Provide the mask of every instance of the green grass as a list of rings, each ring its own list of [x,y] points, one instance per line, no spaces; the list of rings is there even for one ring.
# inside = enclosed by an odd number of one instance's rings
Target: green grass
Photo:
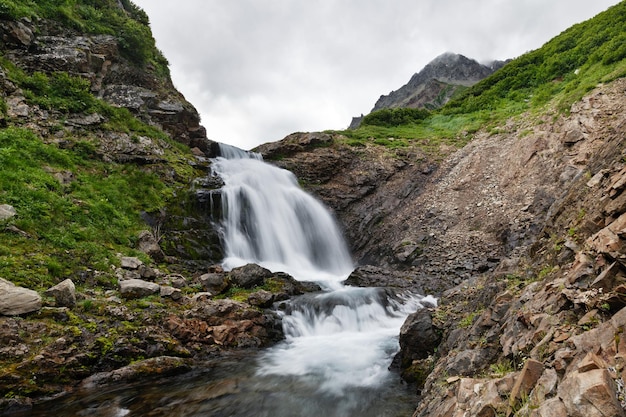
[[[118,5],[118,0],[0,0],[0,19],[15,20],[26,17],[50,19],[60,23],[67,28],[81,33],[113,35],[117,38],[121,53],[134,64],[141,67],[150,64],[156,69],[156,73],[164,76],[169,76],[168,62],[157,48],[150,29],[148,16],[143,10],[128,0],[121,0],[122,9]]]
[[[622,2],[593,18],[570,28],[538,49],[513,60],[491,76],[469,88],[460,89],[446,106],[429,114],[425,111],[413,114],[407,109],[382,110],[365,116],[361,128],[339,132],[346,137],[345,143],[352,146],[364,146],[369,143],[394,149],[416,145],[431,155],[437,156],[441,145],[461,147],[471,140],[474,133],[481,129],[491,131],[508,119],[529,111],[539,112],[549,105],[554,106],[559,112],[567,113],[572,105],[600,83],[607,82],[626,76],[626,34],[623,30],[626,25],[626,2]]]
[[[72,149],[61,149],[53,144],[47,144],[27,129],[12,127],[0,131],[0,203],[13,205],[19,214],[9,221],[11,225],[27,233],[29,237],[11,232],[0,225],[0,276],[8,278],[17,283],[40,289],[55,283],[58,278],[75,273],[89,266],[107,269],[108,264],[113,263],[117,252],[132,254],[138,232],[146,227],[140,217],[142,211],[155,211],[165,206],[174,193],[174,188],[161,180],[158,175],[131,164],[105,163],[91,157],[81,150],[87,146],[80,141],[76,142],[77,153]],[[75,178],[67,185],[61,184],[54,174],[70,171]]]

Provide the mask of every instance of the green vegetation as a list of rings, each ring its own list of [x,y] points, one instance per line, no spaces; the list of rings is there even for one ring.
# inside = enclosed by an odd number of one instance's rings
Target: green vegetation
[[[4,232],[0,249],[0,276],[9,276],[18,284],[28,283],[28,287],[43,288],[55,283],[54,280],[88,265],[104,268],[114,257],[114,251],[127,252],[134,246],[135,235],[145,226],[138,215],[142,211],[153,211],[163,207],[174,191],[153,173],[141,170],[138,166],[106,163],[90,158],[91,143],[77,140],[67,149],[61,149],[57,145],[44,143],[30,131],[22,128],[11,127],[0,131],[0,201],[15,207],[19,215],[10,223],[28,235]],[[70,172],[74,179],[68,184],[61,183],[57,176]]]
[[[68,28],[82,33],[112,35],[117,38],[120,50],[125,57],[138,66],[152,64],[156,69],[158,74],[165,76],[169,75],[168,63],[156,46],[149,27],[149,21],[145,12],[128,0],[121,1],[119,6],[117,0],[0,0],[0,19],[39,18],[49,19],[59,22]]]
[[[491,76],[470,88],[460,89],[446,106],[429,114],[426,110],[398,109],[387,109],[371,113],[365,117],[360,128],[341,132],[346,138],[345,143],[352,146],[363,146],[372,143],[391,148],[400,148],[415,145],[432,155],[437,156],[442,145],[461,147],[471,140],[472,134],[481,129],[491,131],[508,119],[529,110],[538,111],[550,105],[560,112],[567,112],[572,104],[600,83],[626,76],[626,32],[622,31],[626,24],[626,2],[622,2],[592,19],[571,27],[540,48],[513,60]]]

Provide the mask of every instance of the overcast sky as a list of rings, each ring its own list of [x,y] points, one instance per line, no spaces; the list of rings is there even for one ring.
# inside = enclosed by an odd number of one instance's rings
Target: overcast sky
[[[261,143],[279,140],[292,132],[347,128],[352,116],[369,113],[379,96],[399,88],[436,56],[448,51],[462,54],[481,62],[516,57],[543,44],[572,25],[590,18],[620,1],[611,0],[269,0],[132,0],[147,12],[157,44],[169,61],[174,84],[199,111],[210,139],[249,149]]]

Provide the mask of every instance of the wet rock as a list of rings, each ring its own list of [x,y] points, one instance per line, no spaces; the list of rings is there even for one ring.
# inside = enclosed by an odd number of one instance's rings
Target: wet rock
[[[411,365],[412,361],[419,359],[424,359],[433,353],[438,346],[441,338],[432,323],[432,317],[430,309],[423,308],[408,316],[400,330],[399,342],[401,350],[399,354],[401,359],[401,364],[402,368],[406,368]]]
[[[191,370],[190,364],[186,359],[178,357],[162,356],[143,360],[110,372],[99,373],[95,374],[84,380],[81,384],[82,387],[88,389],[95,389],[114,384],[125,383],[143,380],[150,377],[161,377],[177,375]]]
[[[120,290],[120,294],[123,298],[128,299],[133,299],[145,297],[150,295],[159,294],[161,289],[160,285],[150,282],[138,279],[130,279],[128,280],[124,280],[119,282]]]
[[[263,284],[266,279],[272,277],[274,274],[267,269],[255,264],[247,264],[247,265],[237,268],[232,269],[228,275],[232,285],[244,288],[252,288]]]
[[[9,316],[25,314],[39,310],[42,306],[42,300],[40,295],[35,291],[14,285],[13,283],[2,278],[0,278],[0,315],[5,315]]]
[[[0,207],[0,221],[1,221],[7,220],[17,215],[17,212],[13,206],[6,204],[1,204]]]
[[[358,266],[343,283],[346,285],[361,287],[386,287],[409,288],[414,286],[413,280],[407,277],[407,275],[391,271],[387,269],[371,265],[366,265],[362,266]]]
[[[56,305],[62,307],[66,307],[73,308],[76,304],[76,291],[74,283],[71,279],[67,279],[45,291],[45,295],[55,297]]]

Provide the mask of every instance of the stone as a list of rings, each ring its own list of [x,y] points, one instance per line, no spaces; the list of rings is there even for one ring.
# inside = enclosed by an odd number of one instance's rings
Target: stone
[[[134,270],[138,269],[143,263],[141,260],[135,257],[124,257],[120,258],[120,266],[125,269],[129,269]]]
[[[265,279],[273,276],[273,273],[267,269],[255,264],[247,264],[247,265],[231,270],[229,274],[229,278],[232,285],[247,289],[255,287],[263,284]]]
[[[562,401],[567,411],[568,417],[606,417],[611,416],[620,417],[624,417],[624,411],[621,407],[616,394],[617,390],[615,383],[610,374],[606,369],[596,369],[582,373],[574,371],[566,375],[566,376],[559,386],[558,391],[558,396]]]
[[[40,310],[42,306],[42,300],[40,295],[35,291],[23,287],[17,286],[11,282],[0,277],[0,315],[4,315],[9,316],[25,314]]]
[[[543,403],[536,409],[531,411],[530,417],[569,417],[567,410],[565,406],[562,401],[558,398],[551,398]]]
[[[74,283],[71,279],[67,279],[45,291],[45,295],[55,297],[56,305],[62,307],[66,307],[73,308],[76,304],[76,291]]]
[[[363,266],[358,266],[343,283],[346,285],[361,287],[385,287],[408,288],[414,285],[413,281],[404,277],[400,274],[380,267],[369,265],[365,265]]]
[[[165,257],[164,253],[159,245],[158,240],[154,235],[154,234],[148,231],[141,231],[138,236],[138,241],[137,245],[139,250],[145,253],[153,259],[158,262],[164,261]]]
[[[592,352],[588,352],[585,357],[578,365],[578,372],[583,373],[596,369],[603,369],[607,367],[606,362],[599,356]]]
[[[213,296],[213,294],[209,292],[200,292],[195,294],[194,294],[190,300],[194,303],[202,303],[211,300]]]
[[[161,286],[160,289],[160,296],[163,297],[168,297],[175,301],[182,299],[182,292],[180,289],[169,286]]]
[[[199,280],[204,289],[208,291],[213,294],[219,294],[228,288],[229,284],[228,278],[225,274],[221,273],[208,273],[200,276]]]
[[[624,276],[621,265],[615,261],[614,263],[600,273],[596,279],[592,282],[591,287],[594,288],[600,288],[606,292],[610,290],[617,284],[618,280],[623,282]]]
[[[571,146],[585,139],[584,133],[581,130],[577,129],[573,129],[566,132],[563,138],[563,144],[567,146]]]
[[[478,369],[485,369],[491,359],[489,351],[486,349],[468,349],[460,352],[450,359],[450,361],[445,368],[448,375],[463,375],[465,376],[474,375]]]
[[[525,363],[513,387],[509,400],[509,404],[512,408],[517,401],[528,395],[535,386],[537,382],[540,378],[544,370],[544,364],[534,359],[528,359]]]
[[[267,308],[271,306],[274,300],[274,296],[271,292],[264,290],[261,290],[254,292],[249,295],[247,300],[251,305],[263,308]]]
[[[409,366],[414,360],[426,358],[433,353],[438,346],[440,341],[440,335],[435,331],[432,321],[432,315],[429,309],[423,308],[409,315],[401,327],[399,337],[401,366],[403,369]]]
[[[7,220],[17,215],[17,212],[13,206],[6,204],[1,204],[0,207],[0,221],[1,221]]]
[[[161,289],[160,285],[142,280],[138,279],[131,279],[129,280],[120,281],[120,292],[122,297],[126,299],[133,299],[145,297],[150,295],[159,294]]]
[[[543,404],[546,400],[546,398],[552,397],[555,393],[558,381],[558,375],[555,369],[551,368],[546,368],[538,380],[529,397],[531,404]]]

